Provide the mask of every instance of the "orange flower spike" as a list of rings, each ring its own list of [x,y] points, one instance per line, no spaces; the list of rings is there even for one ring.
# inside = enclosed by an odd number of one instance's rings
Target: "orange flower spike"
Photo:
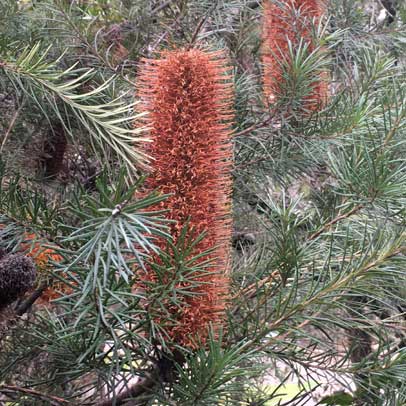
[[[38,237],[32,233],[25,233],[25,242],[20,246],[24,251],[28,251],[26,255],[32,258],[36,265],[39,274],[44,274],[50,266],[50,261],[59,262],[63,259],[53,248],[44,248],[42,245],[43,241],[36,241],[33,245],[31,241]],[[54,299],[60,297],[60,293],[58,291],[69,293],[70,289],[61,283],[59,282],[55,282],[43,292],[37,303],[46,305]]]
[[[194,229],[194,236],[206,231],[206,236],[196,247],[193,256],[212,248],[217,247],[210,255],[214,262],[211,268],[212,273],[201,277],[202,285],[196,289],[200,295],[184,297],[185,309],[172,309],[176,314],[176,324],[170,327],[168,333],[172,339],[182,345],[193,347],[197,337],[204,342],[208,335],[209,325],[218,326],[223,322],[229,284],[228,275],[230,263],[231,219],[231,175],[232,151],[230,121],[233,117],[232,110],[233,93],[229,70],[222,52],[209,52],[194,49],[162,52],[160,60],[143,60],[139,76],[139,94],[143,110],[148,112],[145,124],[150,128],[151,143],[145,146],[145,152],[153,158],[151,175],[146,180],[146,191],[159,190],[163,193],[171,193],[171,197],[157,206],[156,209],[168,209],[168,219],[177,221],[171,227],[171,234],[176,244],[183,226],[188,222],[189,229]],[[159,244],[165,248],[163,239]],[[143,277],[154,279],[153,275]]]
[[[33,258],[37,266],[40,270],[44,270],[49,265],[49,261],[52,260],[58,262],[62,260],[62,257],[56,253],[54,249],[50,248],[43,248],[41,243],[42,242],[38,241],[33,245],[28,241],[36,239],[36,235],[32,233],[30,234],[26,233],[25,238],[26,242],[22,244],[22,250],[29,250],[27,255]]]
[[[326,10],[326,4],[324,0],[266,0],[264,4],[263,27],[262,33],[263,41],[262,49],[263,77],[264,92],[268,103],[273,104],[281,93],[281,83],[283,83],[283,70],[281,66],[281,61],[286,59],[289,52],[288,42],[290,41],[296,47],[301,40],[309,44],[309,50],[312,51],[315,45],[312,35],[312,27],[313,23],[317,24]],[[326,101],[328,89],[325,79],[325,75],[321,74],[319,78],[315,78],[312,88],[311,94],[305,97],[305,108],[309,110],[317,110]]]

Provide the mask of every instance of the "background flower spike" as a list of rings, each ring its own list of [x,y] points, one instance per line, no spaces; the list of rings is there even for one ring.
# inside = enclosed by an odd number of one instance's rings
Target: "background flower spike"
[[[264,5],[262,27],[262,44],[263,86],[267,104],[272,106],[286,98],[286,102],[292,104],[292,98],[299,98],[295,104],[300,110],[317,111],[324,105],[327,99],[328,89],[327,73],[321,68],[322,63],[317,55],[309,56],[317,47],[317,29],[322,17],[327,11],[326,1],[322,0],[265,0]]]

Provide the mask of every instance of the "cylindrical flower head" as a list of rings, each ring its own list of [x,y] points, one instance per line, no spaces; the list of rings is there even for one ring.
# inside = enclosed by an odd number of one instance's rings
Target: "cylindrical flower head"
[[[264,5],[262,36],[263,85],[267,104],[272,104],[276,102],[283,91],[284,82],[282,61],[289,61],[289,41],[295,49],[302,40],[302,45],[307,44],[309,52],[313,51],[315,44],[312,27],[319,22],[326,9],[325,0],[265,0]],[[316,74],[314,80],[311,84],[311,92],[304,97],[304,109],[311,110],[318,110],[326,100],[328,91],[325,74]]]
[[[158,190],[162,193],[173,195],[155,208],[168,210],[167,217],[174,221],[170,231],[175,243],[179,240],[182,228],[187,222],[189,230],[193,229],[193,237],[203,232],[207,233],[204,239],[194,248],[193,256],[214,248],[207,259],[213,259],[212,268],[198,279],[203,283],[196,289],[196,295],[183,298],[186,308],[176,311],[176,321],[168,333],[174,341],[182,345],[193,347],[197,337],[202,343],[207,338],[209,326],[222,325],[228,290],[228,271],[230,263],[231,221],[231,175],[232,151],[230,121],[233,117],[232,112],[233,93],[230,72],[222,52],[209,52],[193,49],[163,52],[158,60],[143,60],[138,81],[142,108],[147,114],[145,123],[150,129],[151,143],[145,146],[145,151],[152,159],[152,172],[146,181],[146,191]],[[159,243],[164,250],[164,240]],[[153,275],[143,277],[154,279]]]

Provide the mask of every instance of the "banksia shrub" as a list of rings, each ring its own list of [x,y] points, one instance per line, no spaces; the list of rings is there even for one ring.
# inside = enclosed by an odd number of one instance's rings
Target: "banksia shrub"
[[[33,287],[36,279],[36,270],[35,265],[32,259],[21,254],[9,254],[3,256],[0,260],[0,310],[4,308],[22,296]]]
[[[284,97],[297,96],[299,90],[294,86],[289,92],[285,70],[288,69],[287,75],[293,74],[289,67],[294,63],[290,59],[289,41],[295,53],[300,48],[307,51],[302,55],[302,62],[308,54],[314,50],[316,46],[313,27],[319,23],[322,16],[326,11],[326,5],[324,0],[265,0],[264,5],[262,39],[263,85],[267,104],[271,105]],[[306,74],[308,82],[308,92],[302,98],[302,109],[313,111],[318,109],[325,103],[328,90],[326,80],[326,73],[314,71]]]
[[[168,310],[174,322],[167,328],[167,333],[173,341],[185,346],[196,347],[196,339],[203,343],[207,337],[210,324],[214,329],[222,323],[228,290],[229,250],[231,238],[230,200],[231,188],[230,172],[232,159],[231,132],[229,123],[232,117],[231,107],[233,96],[229,72],[224,55],[220,52],[210,52],[194,49],[162,52],[160,60],[143,60],[138,81],[142,109],[148,113],[145,124],[150,128],[151,143],[145,146],[145,153],[152,157],[152,171],[145,184],[146,193],[156,189],[165,194],[173,194],[154,208],[167,211],[167,218],[175,222],[169,228],[175,246],[180,239],[195,238],[205,231],[205,237],[197,242],[190,257],[212,250],[204,259],[214,261],[197,279],[199,283],[195,287],[184,286],[194,293],[182,298],[182,306]],[[154,281],[157,277],[151,267],[141,274],[141,280]],[[164,240],[157,242],[161,249],[166,250],[166,244]],[[189,231],[186,236],[182,234],[186,223]],[[166,279],[171,280],[170,272]]]

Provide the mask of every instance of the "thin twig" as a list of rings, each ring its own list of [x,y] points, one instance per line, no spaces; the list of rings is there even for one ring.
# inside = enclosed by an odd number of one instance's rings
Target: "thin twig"
[[[170,33],[179,23],[180,20],[182,16],[180,13],[175,19],[173,23],[160,35],[156,41],[149,46],[148,47],[148,56],[149,56],[155,52],[155,50],[159,45]]]
[[[296,306],[287,313],[271,323],[268,329],[268,331],[276,330],[282,323],[290,318],[298,312],[304,309],[310,305],[320,300],[331,292],[339,289],[345,286],[347,286],[350,281],[367,273],[372,269],[377,267],[389,259],[403,253],[404,249],[396,249],[396,250],[389,252],[383,257],[381,257],[371,262],[355,272],[349,274],[343,278],[338,280],[326,290],[320,291],[312,297],[299,305]],[[276,339],[273,337],[265,342],[257,349],[261,350],[265,349]],[[299,326],[303,327],[309,322],[305,321]],[[336,297],[335,302],[340,297]]]
[[[254,298],[257,292],[257,290],[261,288],[268,283],[271,282],[280,276],[280,272],[281,271],[277,270],[271,274],[265,278],[264,278],[259,281],[248,286],[234,295],[232,299],[236,299],[243,296],[245,300]]]
[[[193,34],[190,42],[190,46],[192,46],[194,45],[201,30],[204,24],[207,20],[209,16],[215,9],[217,7],[218,1],[215,1],[215,2],[207,11],[202,17],[197,25],[195,30]]]
[[[103,63],[105,67],[106,67],[115,74],[119,76],[123,80],[134,87],[135,83],[130,80],[125,76],[123,72],[118,72],[105,57],[102,56],[97,49],[97,44],[94,46],[89,42],[87,38],[80,30],[71,20],[70,16],[68,15],[63,7],[56,4],[56,6],[61,13],[63,17],[67,23],[77,36],[79,40],[83,42],[83,44],[87,47],[91,54],[93,54],[97,59]],[[98,34],[96,33],[96,39]]]
[[[48,287],[48,283],[44,282],[39,286],[39,288],[34,291],[25,301],[20,304],[16,310],[16,315],[21,316],[27,312],[30,309],[37,299],[41,297],[41,296]]]
[[[167,0],[167,1],[158,6],[151,11],[150,16],[153,16],[169,6],[173,1],[174,0]]]
[[[401,125],[403,121],[403,120],[406,116],[406,110],[404,107],[402,111],[399,115],[395,121],[386,135],[383,144],[384,147],[386,147],[392,139]]]
[[[335,218],[309,237],[308,240],[313,240],[315,239],[332,226],[340,221],[349,217],[357,212],[365,206],[362,204],[358,204],[360,205],[355,206],[352,210]],[[279,272],[280,271],[276,270],[270,275],[252,284],[245,288],[242,292],[244,294],[249,294],[248,298],[252,298],[255,293],[258,289],[258,287],[262,287],[267,283],[275,280]],[[234,297],[234,299],[240,296],[240,293]],[[308,324],[306,322],[304,325]],[[236,307],[239,309],[239,306]]]
[[[158,368],[154,370],[144,378],[141,378],[137,383],[130,387],[126,390],[122,392],[116,397],[103,400],[94,406],[117,406],[124,405],[128,400],[140,397],[142,395],[149,393],[152,389],[158,382]]]
[[[327,230],[332,226],[342,220],[348,218],[359,211],[359,210],[363,208],[365,206],[362,204],[358,204],[358,205],[353,208],[353,209],[346,213],[338,216],[332,220],[328,223],[324,225],[321,229],[314,233],[309,237],[309,240],[313,240],[320,236],[323,232]]]
[[[2,143],[0,147],[0,155],[3,151],[3,149],[8,138],[11,133],[11,132],[14,127],[16,121],[25,103],[25,99],[24,99],[17,110],[15,112],[10,123],[5,135],[4,136]]]
[[[270,119],[267,120],[261,123],[257,123],[245,129],[233,134],[234,137],[237,137],[242,136],[248,134],[253,131],[261,128],[265,126],[269,123]]]
[[[45,401],[50,402],[50,405],[58,406],[65,405],[71,405],[71,402],[65,399],[51,395],[42,393],[31,389],[23,388],[15,386],[5,385],[0,385],[0,393],[6,394],[15,393],[21,393],[35,397],[41,399]]]
[[[363,204],[359,204],[353,208],[353,209],[346,213],[338,216],[326,224],[316,232],[308,237],[309,240],[313,240],[320,236],[324,232],[332,226],[342,220],[348,218],[363,208],[364,206]],[[276,270],[270,275],[252,284],[247,287],[233,298],[235,299],[243,294],[252,293],[256,291],[258,287],[262,287],[267,283],[273,281],[277,276],[280,271]],[[250,295],[249,298],[253,298]]]

